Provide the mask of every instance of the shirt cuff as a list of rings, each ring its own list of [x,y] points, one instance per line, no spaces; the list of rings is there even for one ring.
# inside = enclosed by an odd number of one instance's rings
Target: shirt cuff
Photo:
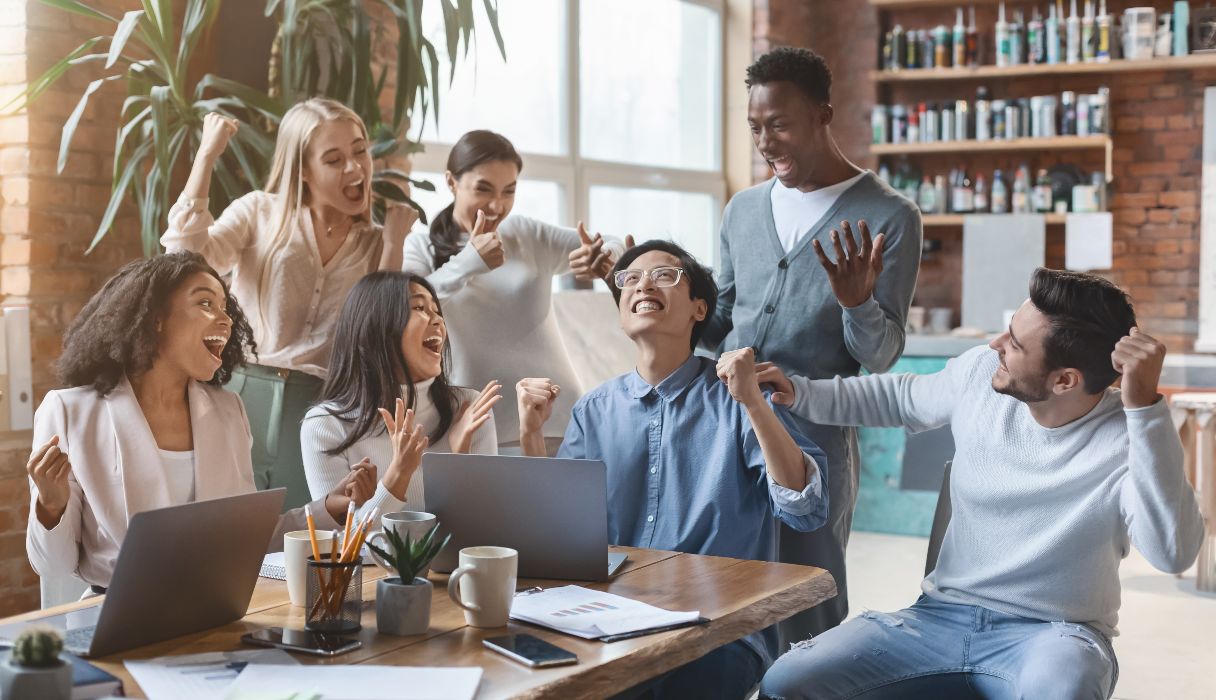
[[[183,197],[178,198],[177,206],[183,209],[188,213],[200,212],[208,209],[209,201],[209,197],[197,198]]]
[[[384,486],[383,482],[378,482],[376,491],[363,505],[359,510],[360,515],[365,515],[375,508],[379,509],[379,515],[398,512],[404,509],[405,501],[397,498]],[[380,522],[372,523],[372,530],[380,530]]]
[[[803,452],[803,461],[807,476],[807,485],[800,491],[796,491],[778,484],[769,476],[769,485],[770,493],[776,506],[781,510],[793,515],[809,515],[815,507],[811,500],[822,498],[821,479],[818,466],[812,457]]]
[[[460,270],[473,274],[482,274],[490,271],[489,267],[476,248],[470,242],[466,243],[464,248],[448,262],[458,262],[460,266]]]

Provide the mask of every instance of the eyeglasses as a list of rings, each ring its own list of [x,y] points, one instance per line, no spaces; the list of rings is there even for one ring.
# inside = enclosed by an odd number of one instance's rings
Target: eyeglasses
[[[685,271],[678,267],[665,266],[651,269],[646,271],[633,269],[620,270],[614,273],[614,281],[617,287],[621,289],[635,286],[640,283],[643,277],[647,277],[658,287],[672,287],[678,285]]]

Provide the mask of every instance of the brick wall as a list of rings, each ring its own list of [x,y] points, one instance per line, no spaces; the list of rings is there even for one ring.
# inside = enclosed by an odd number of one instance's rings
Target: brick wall
[[[986,83],[995,97],[1058,93],[1064,89],[1091,93],[1103,84],[1111,88],[1115,178],[1110,202],[1115,221],[1113,269],[1099,272],[1124,287],[1135,300],[1142,327],[1163,339],[1173,352],[1191,352],[1197,331],[1200,159],[1203,88],[1216,80],[1216,71],[1156,72],[993,81]],[[881,89],[868,78],[876,64],[882,27],[880,13],[865,0],[756,0],[755,49],[759,53],[779,45],[807,46],[823,55],[833,70],[834,135],[847,157],[863,167],[878,168],[878,160],[869,154],[869,120],[872,107],[882,95],[885,102],[938,101],[973,95],[978,82],[901,85]],[[961,227],[926,228],[925,237],[940,242],[941,249],[923,258],[916,305],[961,307]],[[962,162],[972,170],[981,163],[987,176],[993,167],[1013,167],[1028,155],[918,158],[916,163],[945,172]],[[954,8],[904,9],[890,16],[907,28],[925,28],[954,22]],[[1063,226],[1048,227],[1047,264],[1056,268],[1063,265]],[[995,8],[982,6],[976,9],[986,63],[992,63],[991,42],[986,40],[995,19]],[[1102,169],[1099,153],[1073,153],[1064,158],[1087,171]],[[1126,6],[1152,4],[1162,11],[1173,3],[1109,0],[1108,8],[1119,15]],[[1056,159],[1043,155],[1032,158],[1032,166],[1049,166]],[[755,165],[756,180],[770,176],[762,162]]]
[[[111,83],[93,96],[76,133],[72,155],[62,176],[55,172],[61,126],[92,76],[83,70],[46,93],[27,113],[0,118],[0,304],[30,306],[34,395],[39,398],[55,385],[52,366],[60,351],[63,329],[102,282],[125,261],[140,255],[136,223],[131,216],[120,217],[115,232],[90,255],[84,255],[109,196],[109,175],[118,116],[124,94],[122,84]],[[97,22],[45,6],[35,0],[5,0],[0,3],[0,89],[4,101],[81,42],[106,28]],[[30,447],[30,433],[0,434],[0,616],[38,607],[37,578],[29,567],[24,551],[24,531],[29,502],[24,470]],[[91,4],[115,15],[139,6],[138,0],[103,0]]]

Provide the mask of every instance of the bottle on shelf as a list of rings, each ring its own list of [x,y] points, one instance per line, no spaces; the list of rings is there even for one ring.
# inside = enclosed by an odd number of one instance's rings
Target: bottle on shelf
[[[1081,20],[1081,60],[1086,63],[1095,61],[1095,50],[1096,46],[1095,37],[1095,33],[1094,10],[1092,0],[1085,0],[1084,15]]]
[[[902,25],[896,23],[891,31],[889,58],[888,70],[898,70],[905,66],[905,61],[907,52],[906,41],[906,36]]]
[[[1003,180],[1002,171],[998,169],[994,171],[990,197],[990,211],[994,214],[1001,214],[1008,213],[1008,191]]]
[[[963,10],[961,6],[956,9],[956,18],[955,23],[952,29],[952,64],[954,68],[961,68],[965,66],[967,61],[966,50],[967,31],[964,22]]]
[[[919,208],[925,214],[932,214],[937,213],[937,209],[936,190],[928,175],[924,175],[917,194],[916,201]]]
[[[1096,19],[1096,41],[1095,60],[1100,63],[1105,63],[1111,61],[1111,26],[1112,28],[1111,16],[1107,13],[1106,0],[1101,0],[1099,13]]]
[[[942,104],[940,112],[940,129],[939,140],[944,141],[950,141],[954,139],[956,130],[954,105],[948,102]]]
[[[1071,5],[1070,14],[1065,23],[1066,31],[1066,63],[1073,64],[1080,62],[1081,58],[1081,24],[1080,19],[1077,15],[1077,9],[1076,0],[1071,0]]]
[[[977,213],[987,213],[989,208],[988,193],[986,183],[982,173],[977,175],[974,188],[973,211]]]
[[[960,166],[957,170],[952,188],[951,205],[951,210],[956,213],[970,213],[975,209],[974,198],[974,192],[971,181],[964,167]]]
[[[992,139],[992,107],[988,97],[988,89],[981,85],[977,90],[974,110],[975,116],[974,138],[979,141],[986,141]]]
[[[1004,0],[999,4],[998,19],[995,25],[994,34],[996,53],[996,66],[1001,67],[1010,65],[1010,30],[1009,25],[1006,20]]]
[[[888,185],[892,185],[891,173],[889,168],[885,162],[880,165],[878,174],[879,179]]]
[[[1009,27],[1010,44],[1009,57],[1009,65],[1019,65],[1027,62],[1025,56],[1025,25],[1022,12],[1019,10],[1014,13],[1015,20]]]
[[[906,108],[901,104],[896,104],[891,109],[891,135],[890,142],[894,144],[902,144],[907,142],[908,118]]]
[[[1062,11],[1061,0],[1055,0],[1054,4],[1049,4],[1049,12],[1048,17],[1044,24],[1045,56],[1045,62],[1049,65],[1057,65],[1060,61],[1060,23]]]
[[[964,99],[956,100],[954,114],[954,139],[960,141],[970,138],[974,133],[970,128],[970,112],[969,103]]]
[[[1011,209],[1012,213],[1031,213],[1029,178],[1027,166],[1023,164],[1016,171],[1012,188]]]
[[[950,30],[944,25],[938,25],[932,31],[934,51],[934,67],[943,68],[949,66],[951,54],[950,37]]]
[[[1051,182],[1046,169],[1040,168],[1037,175],[1033,199],[1033,209],[1038,212],[1045,213],[1053,211],[1052,191]]]
[[[1007,129],[1006,120],[1008,114],[1006,108],[1006,101],[1002,99],[996,99],[991,102],[991,134],[993,139],[1002,140],[1007,137]]]
[[[948,212],[949,192],[946,182],[946,177],[940,174],[934,177],[934,194],[936,205],[936,210],[939,214]]]
[[[1071,91],[1065,91],[1061,93],[1060,102],[1061,107],[1060,114],[1060,127],[1059,131],[1060,135],[1069,136],[1076,134],[1076,94]]]
[[[872,144],[885,144],[889,142],[888,127],[888,117],[886,105],[875,105],[872,111],[871,125],[872,133]]]
[[[937,142],[940,132],[940,128],[938,107],[936,103],[926,104],[922,102],[920,106],[921,112],[921,130],[922,142],[929,143]]]
[[[1045,64],[1045,52],[1044,29],[1043,21],[1039,13],[1039,8],[1034,7],[1032,16],[1027,25],[1026,37],[1027,49],[1027,63],[1034,64]]]
[[[966,35],[966,46],[965,50],[967,67],[977,67],[979,64],[979,38],[978,29],[976,23],[975,8],[973,4],[970,8],[969,19]]]
[[[907,122],[906,138],[908,143],[917,143],[921,141],[920,132],[920,123],[918,111],[909,111]]]

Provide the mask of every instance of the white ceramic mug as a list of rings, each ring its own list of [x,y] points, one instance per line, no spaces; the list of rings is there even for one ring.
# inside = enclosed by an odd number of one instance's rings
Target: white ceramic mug
[[[416,542],[423,538],[436,523],[437,518],[434,514],[418,511],[401,511],[393,513],[388,513],[381,516],[381,522],[384,530],[391,530],[404,539],[408,535],[412,542]],[[392,550],[383,531],[372,534],[368,541],[391,553]],[[369,548],[370,553],[380,567],[393,570],[382,558]],[[419,577],[426,577],[429,570],[417,573]]]
[[[474,627],[501,627],[507,624],[516,587],[518,556],[516,550],[504,547],[489,546],[463,548],[459,554],[459,567],[451,573],[448,583],[448,593],[453,602],[464,609],[467,624]]]
[[[309,530],[288,531],[284,536],[284,564],[289,597],[292,605],[302,607],[306,605],[307,577],[307,559],[313,555]],[[316,538],[319,550],[324,555],[329,553],[332,539],[332,531],[316,531]]]
[[[921,306],[913,306],[909,308],[907,319],[907,328],[910,333],[917,334],[924,332],[926,323],[927,309]]]

